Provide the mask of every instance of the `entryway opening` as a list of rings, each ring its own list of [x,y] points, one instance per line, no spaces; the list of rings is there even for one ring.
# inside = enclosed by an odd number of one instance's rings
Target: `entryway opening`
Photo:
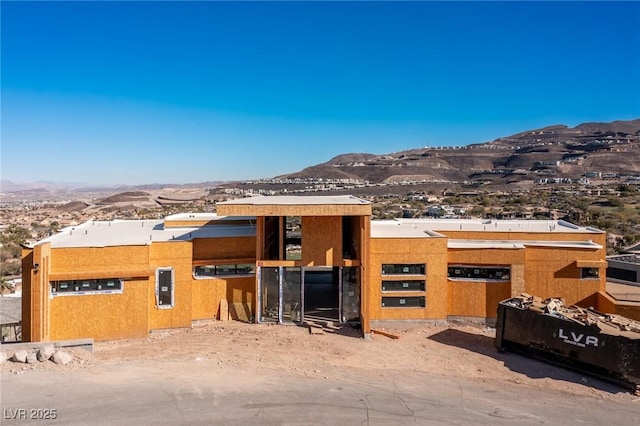
[[[304,276],[304,318],[307,320],[339,321],[339,279],[338,275],[340,271],[339,268],[306,268]]]
[[[348,323],[360,323],[360,281],[359,268],[355,267],[259,267],[257,272],[258,276],[258,322],[273,322],[283,324],[289,323],[302,324],[306,321],[323,321],[343,324]]]

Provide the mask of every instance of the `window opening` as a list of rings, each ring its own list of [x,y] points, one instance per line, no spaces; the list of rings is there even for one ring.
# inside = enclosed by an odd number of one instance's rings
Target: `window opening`
[[[173,268],[158,268],[156,271],[156,306],[161,309],[166,309],[174,307],[175,302],[174,299],[174,272]]]

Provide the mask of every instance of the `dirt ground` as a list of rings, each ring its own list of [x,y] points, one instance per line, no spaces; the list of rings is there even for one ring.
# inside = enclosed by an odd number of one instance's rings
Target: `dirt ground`
[[[149,364],[154,363],[181,364],[186,368],[193,363],[215,370],[238,371],[245,373],[272,373],[290,376],[309,376],[319,378],[364,381],[379,383],[402,381],[410,382],[412,377],[423,373],[445,377],[465,377],[478,382],[507,382],[529,388],[552,390],[579,396],[589,396],[597,399],[640,402],[629,390],[597,379],[511,353],[499,353],[493,345],[495,330],[465,325],[427,326],[402,330],[386,330],[399,335],[399,340],[375,334],[369,339],[361,339],[359,331],[347,328],[331,333],[311,334],[306,327],[213,321],[200,323],[189,329],[178,329],[154,332],[147,339],[95,342],[93,355],[81,349],[71,350],[74,360],[64,367],[48,362],[33,364],[1,363],[0,370],[4,374],[35,374],[39,371],[64,371],[127,363]]]

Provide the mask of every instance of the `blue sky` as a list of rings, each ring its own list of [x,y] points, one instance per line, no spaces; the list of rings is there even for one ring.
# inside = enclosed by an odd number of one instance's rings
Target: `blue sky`
[[[293,172],[344,153],[365,152],[381,154],[426,146],[468,145],[547,125],[635,119],[640,117],[640,2],[493,2],[254,2],[1,2],[1,177],[16,182],[47,181],[107,184],[178,183],[270,177]]]

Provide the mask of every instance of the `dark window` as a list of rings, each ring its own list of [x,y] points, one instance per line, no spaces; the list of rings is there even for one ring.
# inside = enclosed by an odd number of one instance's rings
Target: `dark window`
[[[251,275],[255,274],[255,264],[226,264],[222,265],[213,265],[195,266],[193,270],[193,275],[196,277],[214,277],[223,276],[246,275]]]
[[[382,264],[382,275],[425,275],[425,264]]]
[[[630,282],[638,282],[637,271],[633,270],[621,269],[623,268],[607,267],[606,274],[607,278],[610,278],[622,280]]]
[[[357,221],[357,217],[349,216],[344,216],[342,219],[342,243],[343,259],[357,259],[357,241],[355,235],[355,231],[357,228],[358,223]]]
[[[467,266],[458,265],[460,266],[448,266],[448,278],[468,279],[491,280],[497,280],[506,281],[510,280],[510,268],[506,267],[489,267]]]
[[[403,281],[382,281],[382,291],[425,291],[426,286],[424,280],[407,280]]]
[[[54,281],[50,282],[52,293],[57,294],[83,294],[88,293],[103,292],[107,293],[112,292],[121,292],[123,287],[121,278],[110,278],[108,279],[90,279],[76,280]]]
[[[156,292],[157,306],[160,308],[171,308],[174,304],[174,279],[173,268],[158,268],[156,275]]]
[[[396,307],[419,308],[424,308],[426,305],[426,300],[424,296],[420,296],[418,297],[382,297],[382,307]]]
[[[581,278],[584,279],[599,278],[599,268],[580,268],[581,270]]]
[[[264,241],[264,247],[263,258],[266,260],[279,260],[281,257],[280,225],[280,218],[276,216],[265,216]]]

